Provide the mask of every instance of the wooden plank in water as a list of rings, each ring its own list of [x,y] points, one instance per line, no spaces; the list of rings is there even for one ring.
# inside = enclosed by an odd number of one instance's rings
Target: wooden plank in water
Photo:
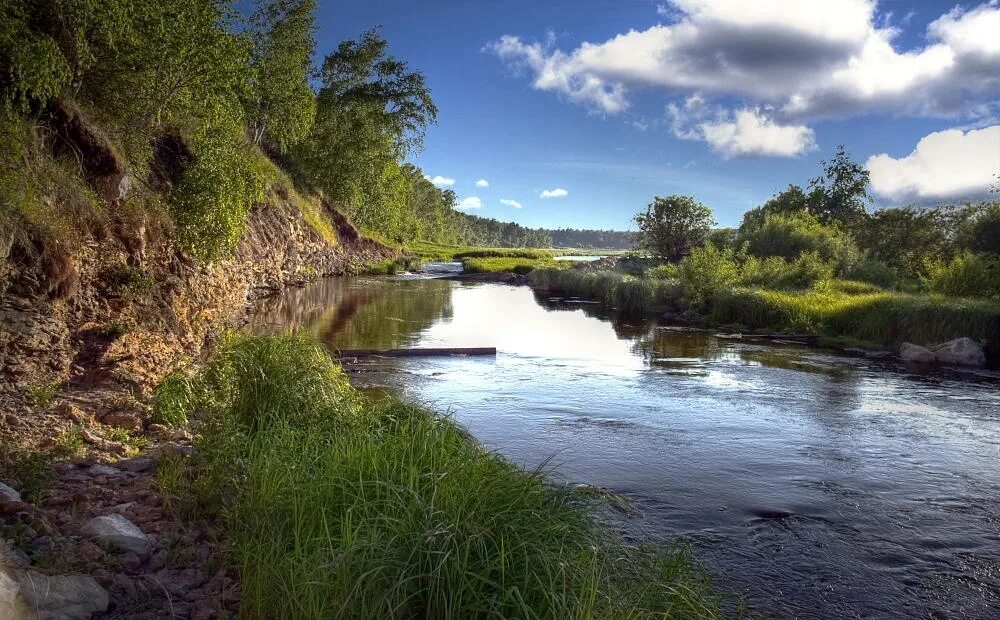
[[[339,350],[340,358],[355,357],[403,357],[468,355],[482,356],[491,355],[495,356],[497,352],[496,347],[473,347],[469,348],[423,348],[389,349],[385,350],[369,349]]]

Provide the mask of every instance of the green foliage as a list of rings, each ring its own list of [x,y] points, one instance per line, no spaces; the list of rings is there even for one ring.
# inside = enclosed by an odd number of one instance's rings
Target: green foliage
[[[637,214],[634,219],[640,230],[639,237],[639,245],[659,257],[669,261],[678,261],[689,253],[694,248],[704,244],[708,238],[711,228],[715,224],[710,208],[687,196],[670,196],[665,198],[657,196],[648,206],[646,212]]]
[[[244,102],[249,129],[255,143],[272,145],[278,152],[285,152],[308,134],[316,113],[316,102],[309,80],[312,69],[312,58],[315,48],[315,0],[259,0],[257,9],[251,19],[252,30],[248,33],[252,41],[250,64],[251,84]]]
[[[591,495],[553,486],[542,472],[525,472],[474,442],[455,424],[421,408],[392,402],[377,405],[360,399],[322,348],[301,338],[245,338],[228,344],[196,381],[202,386],[200,408],[208,422],[196,462],[173,464],[159,476],[166,488],[193,496],[203,515],[220,512],[227,532],[229,558],[239,569],[243,594],[241,614],[249,618],[412,617],[431,618],[506,617],[565,618],[595,617],[648,618],[715,618],[721,616],[704,574],[683,550],[630,547],[602,528],[589,513],[597,500]]]
[[[398,242],[415,238],[419,228],[414,210],[406,209],[410,190],[405,173],[398,162],[412,149],[421,145],[424,128],[436,120],[437,110],[431,99],[422,74],[409,71],[406,64],[387,55],[387,42],[370,30],[357,41],[345,41],[325,59],[320,74],[322,86],[318,95],[316,119],[309,136],[292,151],[310,183],[325,191],[334,202],[344,204],[358,227],[376,230]]]
[[[956,245],[958,249],[981,253],[1000,254],[1000,202],[996,201],[968,207],[962,211],[956,224]]]
[[[810,181],[810,191],[807,210],[821,221],[828,224],[835,222],[850,224],[864,218],[866,214],[866,206],[873,201],[867,191],[870,175],[869,171],[862,165],[852,160],[842,144],[837,149],[831,161],[822,163],[824,174]]]
[[[218,125],[203,125],[194,136],[192,147],[195,159],[185,171],[171,198],[171,205],[181,247],[187,252],[205,261],[217,260],[233,250],[242,234],[246,219],[253,204],[263,199],[264,184],[259,155],[252,150],[243,138],[238,127],[225,123]]]
[[[1000,299],[1000,255],[990,254],[976,254],[966,252],[956,256],[950,261],[932,265],[928,270],[926,285],[931,292],[958,297],[979,297]]]
[[[742,286],[798,290],[811,288],[821,282],[832,280],[835,274],[834,266],[825,261],[814,251],[807,251],[790,261],[777,257],[748,257],[740,268],[739,284]]]
[[[948,234],[946,216],[940,209],[919,209],[912,207],[881,209],[857,223],[853,228],[854,238],[869,257],[899,272],[915,278],[925,274],[928,263],[948,253]]]
[[[835,226],[824,225],[816,217],[804,212],[766,215],[762,226],[746,230],[741,230],[740,243],[750,254],[763,257],[776,256],[793,261],[805,252],[815,252],[823,261],[833,264],[838,274],[845,274],[858,259],[858,250],[850,236]]]
[[[846,275],[851,279],[870,283],[886,289],[897,287],[901,279],[899,274],[894,268],[887,264],[878,260],[864,259],[853,265]]]
[[[26,112],[32,102],[45,101],[59,93],[72,77],[72,69],[68,60],[61,50],[56,39],[45,32],[40,32],[32,26],[31,22],[37,19],[38,2],[27,0],[9,0],[0,11],[0,109],[13,107]]]
[[[695,249],[679,264],[678,275],[680,282],[684,285],[687,299],[695,306],[701,305],[712,295],[721,290],[734,286],[739,281],[740,269],[731,249],[720,249],[710,244]]]

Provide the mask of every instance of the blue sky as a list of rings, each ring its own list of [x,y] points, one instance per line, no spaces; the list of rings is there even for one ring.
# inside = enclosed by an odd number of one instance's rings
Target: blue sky
[[[451,0],[339,2],[319,1],[319,55],[377,25],[394,55],[425,74],[440,112],[438,124],[428,129],[424,150],[411,158],[431,176],[455,180],[451,188],[462,198],[478,197],[481,206],[468,212],[532,226],[624,229],[654,195],[691,194],[712,207],[721,225],[737,225],[742,213],[791,183],[805,184],[838,144],[871,167],[880,204],[927,203],[983,196],[993,174],[1000,171],[1000,9],[995,2],[975,3],[848,0],[818,2],[763,0],[751,5],[730,0],[648,0],[456,2]],[[565,197],[542,199],[543,190],[565,189]],[[518,202],[521,208],[501,204],[500,199]],[[490,187],[474,185],[484,178]]]

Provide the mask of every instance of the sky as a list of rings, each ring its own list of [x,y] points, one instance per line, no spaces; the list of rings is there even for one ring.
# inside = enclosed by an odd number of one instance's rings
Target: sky
[[[803,185],[821,172],[821,164],[840,145],[870,169],[876,205],[928,204],[985,198],[1000,169],[1000,2],[959,2],[923,0],[553,0],[539,1],[367,0],[363,2],[319,0],[317,41],[320,58],[342,41],[378,26],[390,53],[424,74],[439,112],[438,123],[427,130],[424,148],[410,157],[438,186],[456,191],[465,212],[536,227],[635,229],[631,218],[657,195],[689,194],[712,208],[720,225],[737,226],[742,214],[792,183]]]

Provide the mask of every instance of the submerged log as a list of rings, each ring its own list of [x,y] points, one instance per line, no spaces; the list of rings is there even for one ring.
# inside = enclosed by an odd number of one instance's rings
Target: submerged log
[[[489,355],[495,356],[497,352],[496,347],[473,347],[469,348],[423,348],[389,349],[385,350],[369,349],[339,350],[340,358],[355,357],[406,357],[429,356],[474,355],[482,356]]]

